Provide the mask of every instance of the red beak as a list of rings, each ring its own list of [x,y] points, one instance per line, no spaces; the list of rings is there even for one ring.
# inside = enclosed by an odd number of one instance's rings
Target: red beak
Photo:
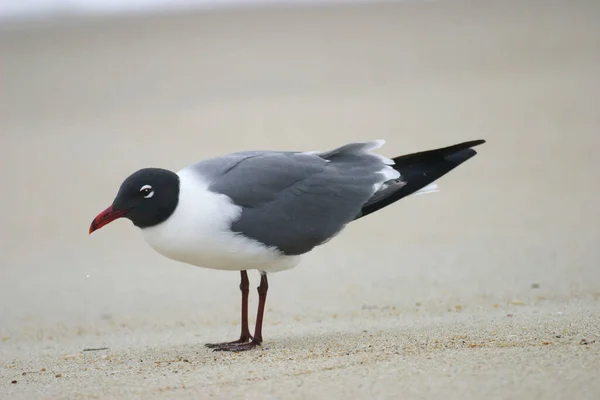
[[[99,229],[113,221],[124,216],[127,212],[127,210],[114,210],[112,205],[105,210],[100,213],[92,222],[89,229],[90,234],[95,231]]]

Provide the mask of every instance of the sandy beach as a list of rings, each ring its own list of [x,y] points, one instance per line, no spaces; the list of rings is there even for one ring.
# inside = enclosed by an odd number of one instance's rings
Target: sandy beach
[[[116,19],[69,20],[37,27],[0,30],[0,155],[0,246],[0,399],[593,399],[600,398],[600,161],[597,155],[600,138],[600,2],[565,1],[485,2],[439,1],[381,5],[199,13]],[[243,354],[215,353],[202,345],[239,336],[239,274],[192,267],[165,259],[148,247],[137,230],[128,221],[118,221],[89,237],[88,228],[93,217],[110,204],[123,178],[141,167],[156,166],[177,170],[200,159],[240,150],[324,150],[349,142],[381,139],[387,142],[380,152],[389,157],[479,138],[488,140],[477,156],[440,180],[440,193],[408,198],[349,226],[340,236],[306,256],[298,268],[270,276],[263,347]],[[251,271],[250,311],[254,323],[258,272]]]

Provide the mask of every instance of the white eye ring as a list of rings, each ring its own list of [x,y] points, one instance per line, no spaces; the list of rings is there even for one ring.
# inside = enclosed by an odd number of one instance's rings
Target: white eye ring
[[[148,185],[145,185],[140,188],[140,193],[144,192],[145,191],[149,191],[145,196],[144,194],[144,198],[148,198],[146,199],[153,197],[154,193],[152,186]]]

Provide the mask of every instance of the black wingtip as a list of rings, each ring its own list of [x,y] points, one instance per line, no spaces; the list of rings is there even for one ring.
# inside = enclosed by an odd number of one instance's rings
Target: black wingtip
[[[473,147],[486,143],[482,138],[478,140],[468,141],[442,148],[408,154],[393,158],[395,164],[393,168],[399,171],[406,184],[401,188],[387,197],[363,207],[360,213],[358,219],[387,206],[419,190],[443,176],[477,154]]]
[[[486,143],[486,140],[482,139],[477,139],[479,140],[474,140],[460,143],[442,148],[437,149],[429,151],[422,152],[417,154],[426,154],[430,156],[436,154],[434,155],[445,154],[452,154],[459,151],[469,149]]]
[[[461,164],[471,158],[477,154],[477,150],[470,148],[459,150],[452,153],[443,157],[445,162],[449,163],[449,166],[453,165],[455,167]]]
[[[480,140],[475,140],[463,143],[464,145],[469,147],[473,147],[486,143],[486,140],[482,139],[478,139]]]
[[[477,139],[479,140],[475,140],[463,143],[464,146],[470,148],[476,147],[486,143],[486,140],[482,139]]]
[[[444,160],[448,162],[457,166],[476,155],[477,151],[473,147],[480,145],[485,143],[486,141],[482,139],[478,140],[470,141],[447,147],[448,148],[441,149],[440,153],[443,154]]]
[[[471,149],[473,147],[486,143],[486,140],[480,139],[478,140],[468,141],[445,147],[431,150],[408,154],[393,158],[393,159],[398,166],[407,163],[412,164],[421,161],[429,161],[441,157],[445,157],[454,154],[463,150]]]

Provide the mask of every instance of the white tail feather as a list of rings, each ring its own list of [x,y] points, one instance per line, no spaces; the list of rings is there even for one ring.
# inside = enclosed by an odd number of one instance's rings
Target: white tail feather
[[[439,192],[439,188],[437,184],[436,183],[432,183],[419,190],[414,193],[415,195],[419,195],[432,193]]]

